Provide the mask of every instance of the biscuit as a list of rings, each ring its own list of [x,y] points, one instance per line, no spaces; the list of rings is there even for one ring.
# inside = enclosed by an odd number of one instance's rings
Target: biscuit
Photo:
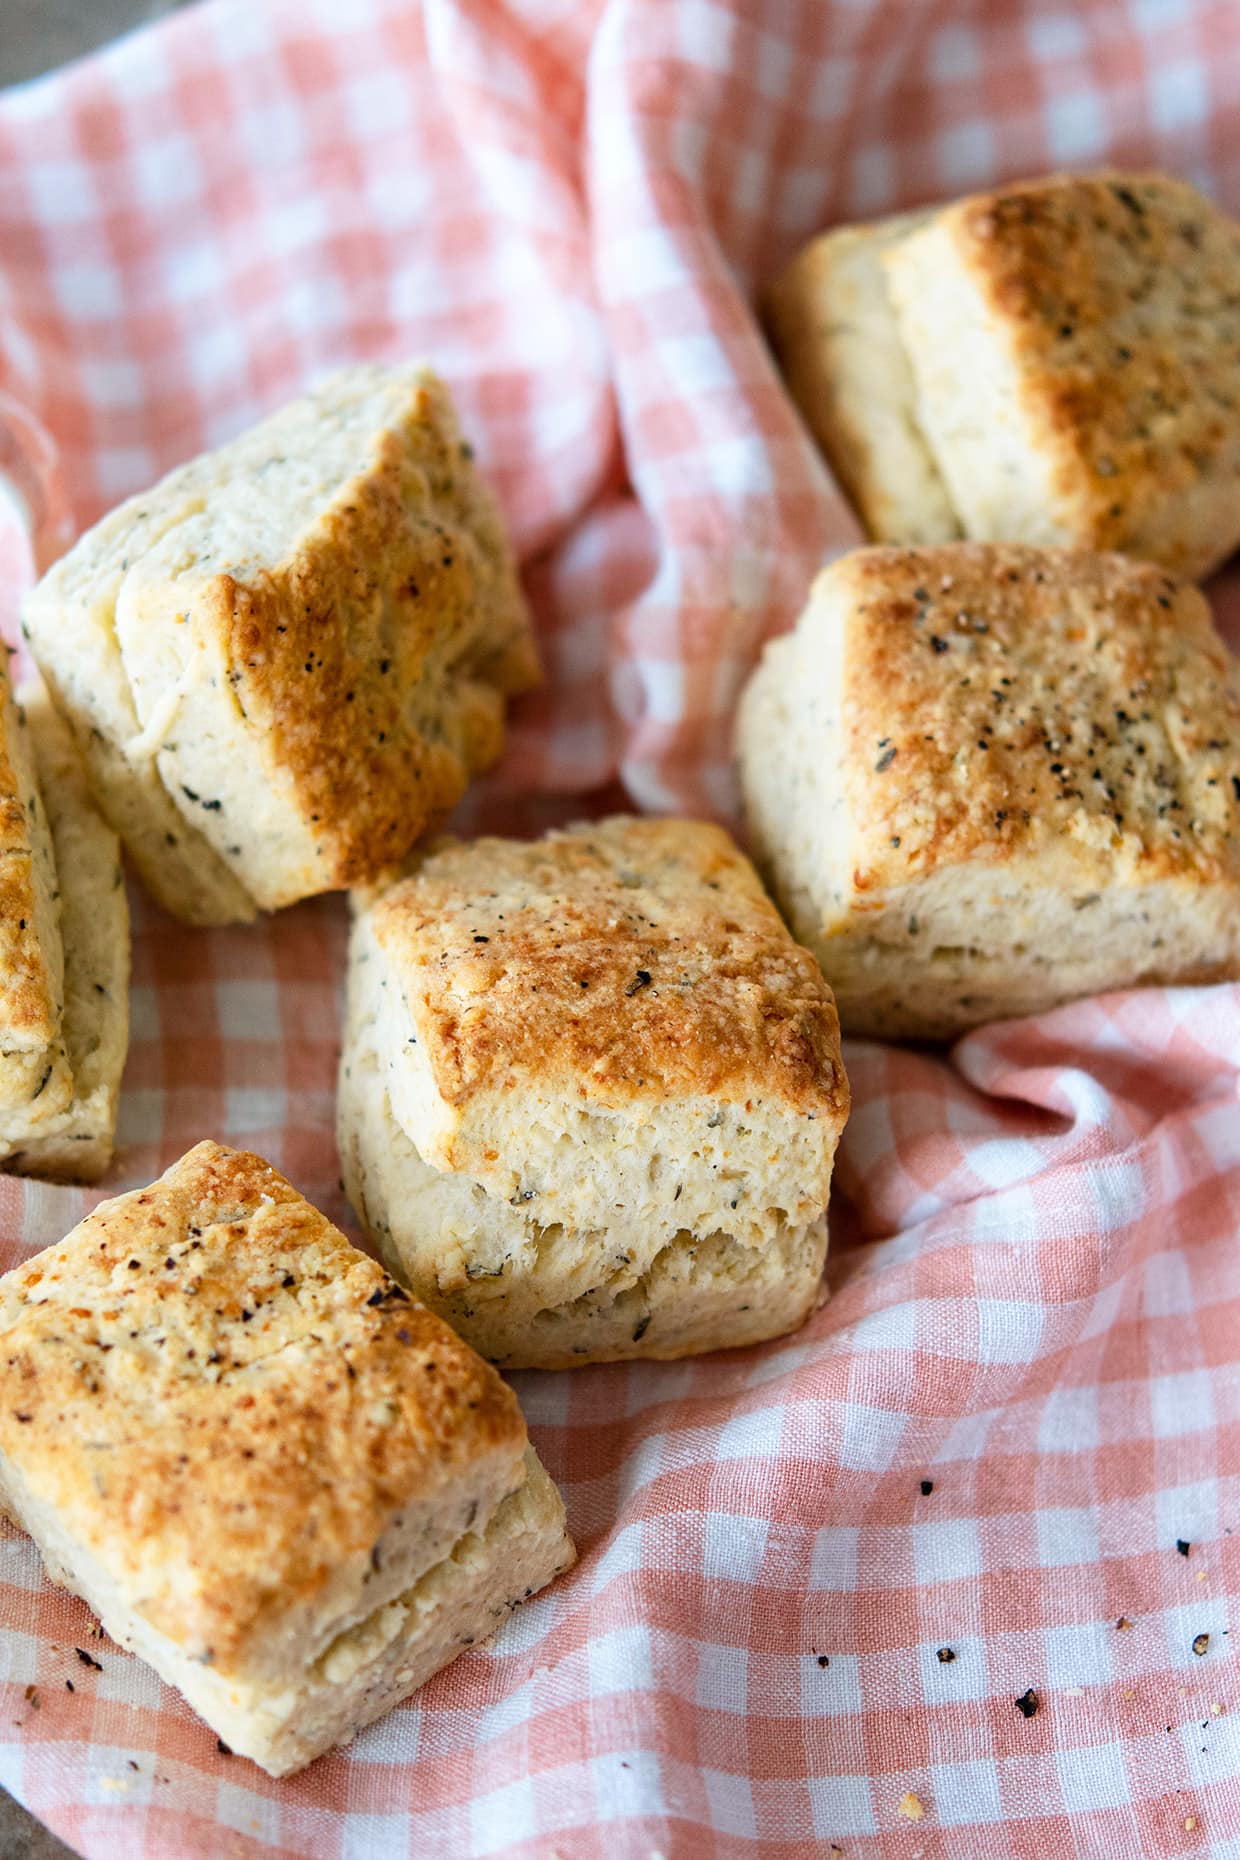
[[[495,502],[475,472],[444,385],[424,366],[348,369],[218,451],[192,461],[103,519],[45,577],[26,602],[23,625],[57,706],[71,723],[98,799],[153,895],[173,914],[193,924],[244,920],[316,893],[369,881],[455,806],[471,777],[501,752],[505,699],[538,680],[529,618]]]
[[[81,1181],[98,1179],[110,1162],[128,1025],[128,918],[117,839],[91,804],[73,746],[38,685],[27,687],[15,703],[5,670],[0,670],[0,825],[4,895],[0,919],[0,1167],[12,1172]]]
[[[380,1715],[574,1560],[559,1498],[530,1450],[516,1398],[472,1350],[382,1273],[262,1159],[203,1142],[148,1188],[104,1203],[61,1242],[0,1279],[0,1497],[11,1516],[36,1539],[52,1577],[84,1596],[115,1640],[146,1658],[230,1747],[277,1776],[294,1771]]]
[[[107,1171],[112,1158],[120,1084],[128,1048],[130,944],[129,917],[119,841],[95,807],[70,733],[36,680],[17,692],[34,750],[40,792],[51,837],[57,880],[59,931],[63,949],[63,1043],[72,1078],[72,1094],[67,1106],[18,1137],[0,1123],[0,1141],[9,1145],[2,1164],[10,1172],[68,1181],[95,1182]]]
[[[958,542],[920,550],[880,547],[853,552],[820,574],[796,631],[770,645],[742,700],[737,738],[753,848],[796,935],[819,956],[847,1031],[889,1037],[946,1038],[981,1022],[1039,1011],[1071,997],[1138,985],[1200,982],[1240,976],[1240,711],[1234,662],[1218,637],[1201,594],[1156,568],[1124,557]]]
[[[55,858],[47,815],[39,792],[34,749],[24,714],[14,700],[6,666],[0,673],[0,1049],[0,1128],[10,1145],[34,1134],[68,1109],[74,1083],[64,1037],[64,964]]]
[[[829,233],[802,252],[768,294],[768,320],[793,393],[875,540],[934,543],[954,536],[1124,551],[1198,578],[1223,562],[1240,541],[1240,227],[1186,183],[1156,174],[1056,175],[971,197],[928,214]],[[940,495],[926,491],[926,464],[938,475]]]
[[[619,818],[559,831],[531,844],[489,838],[430,850],[416,872],[362,905],[353,926],[338,1108],[344,1182],[360,1220],[396,1275],[489,1357],[506,1365],[566,1366],[638,1356],[673,1357],[778,1336],[802,1322],[819,1296],[833,1155],[849,1105],[834,1007],[814,960],[792,941],[750,867],[722,829],[694,822]]]

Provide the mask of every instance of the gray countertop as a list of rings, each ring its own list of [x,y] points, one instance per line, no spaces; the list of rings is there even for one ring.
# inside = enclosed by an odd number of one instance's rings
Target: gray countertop
[[[185,0],[0,0],[0,87],[31,78],[93,50],[141,24],[175,10]]]

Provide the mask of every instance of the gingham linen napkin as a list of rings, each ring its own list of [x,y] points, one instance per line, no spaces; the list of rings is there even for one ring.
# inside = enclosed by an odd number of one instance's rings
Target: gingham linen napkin
[[[146,1668],[94,1634],[86,1609],[48,1586],[26,1539],[0,1537],[0,1780],[84,1854],[115,1860],[456,1860],[461,1857],[1020,1860],[1240,1860],[1240,1691],[1229,1637],[1240,1587],[1240,989],[1120,995],[974,1034],[942,1058],[859,1043],[847,1050],[856,1108],[842,1147],[827,1306],[795,1339],[709,1359],[517,1377],[536,1444],[566,1492],[579,1567],[352,1746],[278,1785],[217,1742]],[[754,286],[820,225],[1063,165],[1158,163],[1240,207],[1240,7],[1203,1],[867,0],[216,0],[68,72],[0,97],[0,471],[11,492],[2,593],[11,627],[23,582],[106,506],[349,358],[429,355],[449,378],[520,544],[550,672],[546,690],[519,706],[511,750],[475,818],[565,817],[622,782],[641,807],[730,811],[729,717],[763,635],[793,620],[815,562],[856,534],[781,390],[748,308]],[[145,1180],[204,1134],[259,1149],[346,1227],[331,1130],[344,907],[321,900],[249,929],[189,933],[136,900],[134,1023],[113,1189]],[[0,1180],[0,1266],[63,1234],[91,1202],[86,1193]]]

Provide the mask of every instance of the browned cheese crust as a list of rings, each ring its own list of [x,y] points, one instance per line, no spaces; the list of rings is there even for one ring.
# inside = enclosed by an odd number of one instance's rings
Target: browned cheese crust
[[[404,854],[415,837],[445,820],[474,774],[494,762],[504,745],[504,699],[534,686],[541,675],[528,617],[495,503],[472,468],[444,388],[425,380],[415,388],[398,430],[383,433],[368,472],[352,480],[288,561],[243,583],[222,573],[204,594],[205,629],[224,638],[237,700],[253,727],[269,735],[273,762],[293,776],[302,813],[325,846],[325,882],[343,887],[364,881]]]
[[[1235,663],[1215,632],[1203,597],[1158,568],[1117,557],[962,542],[933,549],[873,548],[858,552],[823,575],[819,595],[846,603],[842,759],[855,835],[857,890],[880,891],[967,858],[1003,862],[1066,838],[1116,874],[1146,881],[1170,875],[1207,884],[1235,878],[1240,860],[1240,713]]]
[[[1221,477],[1240,486],[1240,226],[1214,208],[1194,188],[1164,175],[1059,175],[967,199],[944,210],[940,220],[991,310],[1007,326],[1035,442],[1055,459],[1054,486],[1079,514],[1078,535],[1100,550],[1154,547],[1173,568],[1185,565],[1184,551],[1165,537],[1159,511],[1199,481]]]
[[[273,1618],[320,1591],[342,1558],[364,1553],[407,1502],[491,1447],[523,1443],[526,1433],[514,1395],[448,1327],[412,1300],[260,1158],[202,1142],[151,1187],[105,1203],[66,1238],[5,1279],[0,1289],[0,1447],[73,1538],[115,1572],[118,1561],[143,1575],[142,1615],[180,1645],[200,1645],[223,1673]]]
[[[438,850],[376,905],[375,933],[405,978],[409,1004],[441,1097],[457,1106],[483,1091],[532,1085],[535,1091],[614,1104],[689,1094],[740,1102],[759,1097],[842,1122],[848,1108],[833,998],[813,958],[792,940],[750,865],[723,830],[703,823],[618,817],[522,843],[490,838]]]

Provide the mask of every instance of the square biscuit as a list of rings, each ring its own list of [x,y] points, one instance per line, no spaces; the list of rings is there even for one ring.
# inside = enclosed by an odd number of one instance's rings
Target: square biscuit
[[[524,843],[490,838],[431,850],[413,874],[361,906],[352,933],[338,1110],[344,1181],[358,1216],[396,1274],[490,1358],[508,1365],[563,1366],[635,1356],[672,1357],[777,1336],[801,1323],[819,1296],[832,1165],[848,1103],[834,1004],[812,957],[792,941],[749,864],[721,828],[694,822],[615,817]]]
[[[24,712],[14,700],[6,660],[0,666],[0,1139],[10,1145],[36,1133],[68,1109],[74,1082],[64,1034],[64,960],[55,859],[51,832],[39,787],[35,751]]]
[[[121,1079],[128,1049],[130,945],[129,918],[119,840],[95,807],[72,737],[38,681],[20,688],[17,707],[29,737],[54,861],[56,932],[63,954],[61,1038],[72,1081],[69,1100],[52,1113],[44,1090],[34,1102],[44,1113],[35,1119],[26,1111],[10,1122],[0,1115],[0,1166],[11,1172],[63,1181],[94,1182],[107,1171],[112,1158]]]
[[[104,518],[44,578],[25,603],[24,628],[56,704],[72,725],[100,802],[153,894],[173,915],[198,924],[243,920],[315,893],[369,881],[455,806],[472,775],[495,760],[502,746],[505,699],[538,681],[530,623],[496,504],[474,469],[446,388],[425,366],[350,368],[217,451],[193,460]]]
[[[793,394],[875,540],[934,543],[954,536],[1124,551],[1199,578],[1224,561],[1240,539],[1240,227],[1188,184],[1159,174],[1059,174],[973,196],[935,211],[826,234],[798,257],[768,293],[770,328]]]
[[[102,1204],[64,1240],[0,1279],[0,1499],[38,1544],[52,1576],[85,1597],[115,1640],[146,1658],[230,1746],[277,1776],[298,1768],[382,1713],[573,1559],[560,1500],[531,1454],[516,1398],[467,1345],[393,1283],[262,1159],[203,1142],[151,1186]]]
[[[78,759],[66,732],[38,685],[27,686],[14,700],[6,667],[0,667],[0,985],[0,1167],[9,1172],[78,1181],[97,1180],[111,1160],[120,1078],[127,1048],[129,936],[119,843],[91,802]]]
[[[1199,592],[1152,566],[1121,557],[959,542],[921,550],[880,547],[854,552],[821,573],[795,632],[773,643],[743,696],[739,724],[740,764],[752,841],[795,932],[820,958],[848,1032],[944,1039],[983,1021],[1038,1011],[1071,997],[1143,984],[1207,981],[1240,976],[1240,706],[1235,669]]]

